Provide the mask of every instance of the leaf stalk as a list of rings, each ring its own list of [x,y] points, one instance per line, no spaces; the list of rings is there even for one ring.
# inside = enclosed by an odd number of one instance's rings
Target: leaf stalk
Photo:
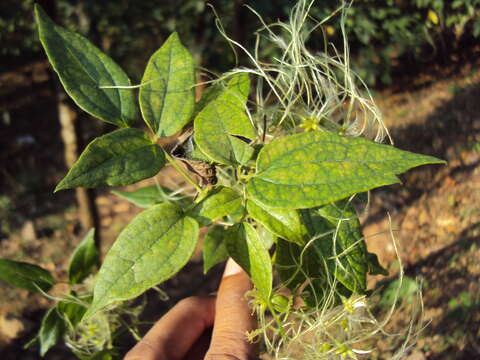
[[[183,176],[185,180],[189,183],[200,193],[203,191],[201,187],[185,172],[167,152],[165,152],[165,156],[168,162]]]

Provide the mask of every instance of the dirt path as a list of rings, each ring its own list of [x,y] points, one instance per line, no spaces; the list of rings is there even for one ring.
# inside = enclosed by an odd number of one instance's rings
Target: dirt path
[[[422,333],[418,342],[412,350],[409,359],[480,359],[480,150],[480,73],[466,68],[463,73],[451,79],[442,80],[414,91],[381,94],[379,103],[397,146],[404,149],[437,156],[448,161],[448,166],[430,166],[413,171],[402,178],[403,185],[374,191],[370,215],[365,221],[364,231],[370,250],[378,253],[383,264],[389,264],[392,274],[398,266],[389,230],[390,224],[387,213],[391,215],[391,228],[400,248],[400,253],[408,277],[423,282],[424,319],[431,322]],[[406,312],[399,312],[393,320],[393,325],[399,328],[407,323]],[[392,344],[383,344],[382,359],[390,359]]]

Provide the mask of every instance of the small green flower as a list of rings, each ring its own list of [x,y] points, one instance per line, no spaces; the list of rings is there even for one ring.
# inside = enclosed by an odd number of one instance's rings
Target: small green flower
[[[299,128],[302,128],[306,130],[304,131],[315,131],[320,129],[318,122],[318,121],[319,120],[314,117],[309,117],[307,118],[303,118],[303,121]]]
[[[340,356],[342,359],[355,358],[355,355],[353,351],[345,345],[341,345],[337,351],[336,350],[336,354],[340,355]]]

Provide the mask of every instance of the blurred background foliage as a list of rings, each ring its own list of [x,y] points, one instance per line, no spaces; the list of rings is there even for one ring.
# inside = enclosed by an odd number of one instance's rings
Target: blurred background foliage
[[[390,84],[395,73],[420,65],[449,60],[470,47],[480,36],[480,0],[355,0],[349,12],[346,24],[354,67],[368,84]],[[176,30],[202,66],[215,71],[223,71],[235,64],[235,57],[216,28],[214,13],[204,0],[178,0],[146,1],[122,0],[113,1],[99,0],[52,0],[53,15],[58,23],[83,33],[114,58],[123,66],[134,80],[138,80],[151,53],[157,49],[171,32]],[[36,36],[32,14],[33,0],[2,0],[0,4],[0,72],[8,71],[13,66],[37,59],[43,59]],[[252,45],[254,39],[252,35],[259,25],[255,16],[242,5],[250,5],[262,15],[267,23],[280,19],[284,20],[296,0],[211,0],[211,4],[215,7],[229,35],[244,45]],[[316,1],[312,14],[319,20],[332,13],[339,5],[339,0]],[[322,28],[328,39],[341,49],[340,23],[338,15]],[[268,47],[261,50],[266,58],[272,55]],[[321,46],[321,39],[313,39],[312,46]]]

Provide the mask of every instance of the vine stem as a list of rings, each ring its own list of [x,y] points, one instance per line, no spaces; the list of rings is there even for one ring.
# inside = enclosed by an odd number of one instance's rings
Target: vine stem
[[[266,305],[268,309],[271,313],[274,319],[274,320],[277,324],[279,333],[281,334],[279,335],[283,337],[286,335],[284,330],[283,325],[275,310],[273,308],[270,303]]]
[[[165,152],[165,156],[168,162],[183,176],[185,180],[189,183],[200,193],[203,191],[201,187],[185,172],[167,152]]]

